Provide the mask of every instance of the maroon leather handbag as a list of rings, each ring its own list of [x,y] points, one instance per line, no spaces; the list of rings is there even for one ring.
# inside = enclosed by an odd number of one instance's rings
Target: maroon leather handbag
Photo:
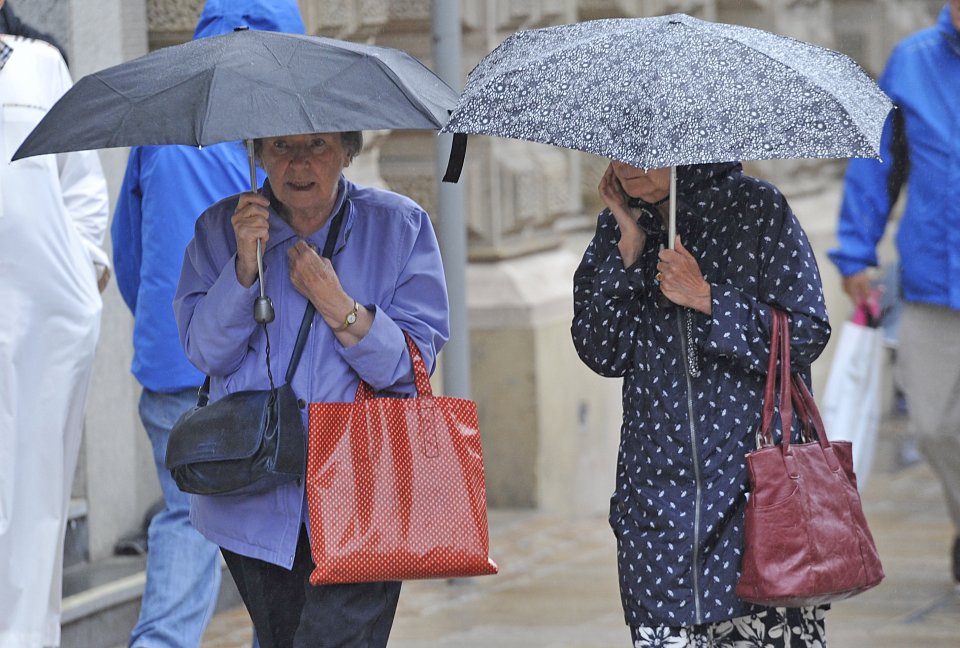
[[[773,308],[772,341],[757,450],[746,455],[751,489],[745,513],[745,534],[741,574],[735,593],[745,601],[771,607],[808,607],[845,599],[877,585],[884,576],[878,553],[863,512],[853,467],[851,443],[846,441],[829,442],[816,403],[802,379],[790,370],[789,325],[786,313]],[[782,443],[775,445],[772,434],[779,357],[779,397]],[[791,443],[790,434],[795,412],[806,442]]]

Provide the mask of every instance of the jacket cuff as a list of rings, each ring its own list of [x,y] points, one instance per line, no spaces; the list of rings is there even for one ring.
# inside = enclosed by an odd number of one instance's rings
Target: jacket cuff
[[[347,347],[338,344],[338,349],[341,356],[356,372],[360,377],[378,391],[391,387],[396,381],[396,369],[403,360],[406,343],[402,330],[393,320],[373,304],[364,304],[373,314],[373,321],[368,332],[357,344]],[[407,372],[412,378],[412,364]]]
[[[851,276],[876,265],[876,261],[865,261],[844,256],[839,250],[829,250],[828,256],[838,270],[842,277],[847,277]]]
[[[643,276],[641,270],[640,258],[629,268],[624,268],[623,258],[615,245],[608,256],[598,269],[597,278],[597,291],[605,298],[620,301],[629,300],[633,298],[637,290],[643,287]]]
[[[703,326],[701,348],[712,353],[724,355],[732,355],[746,343],[744,331],[749,330],[748,323],[750,308],[740,297],[740,291],[732,286],[711,284],[712,315],[708,317],[698,312],[703,319],[709,319],[709,323]],[[699,317],[694,324],[700,322]]]

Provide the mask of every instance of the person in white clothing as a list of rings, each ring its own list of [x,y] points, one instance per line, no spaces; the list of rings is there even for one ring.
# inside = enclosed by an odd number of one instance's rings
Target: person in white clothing
[[[107,186],[95,152],[39,156],[11,162],[12,153],[72,82],[59,50],[44,42],[0,34],[0,290],[3,316],[0,320],[0,648],[35,648],[59,645],[63,542],[71,487],[78,456],[87,393],[99,330],[102,304],[99,293],[108,278],[108,257],[101,248],[108,220]]]

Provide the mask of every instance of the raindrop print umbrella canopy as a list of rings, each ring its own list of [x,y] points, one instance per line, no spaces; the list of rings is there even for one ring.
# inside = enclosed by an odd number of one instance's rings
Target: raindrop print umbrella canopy
[[[856,62],[838,52],[753,28],[704,21],[681,14],[637,19],[608,19],[516,32],[483,59],[469,75],[458,104],[442,132],[489,135],[533,141],[584,151],[644,168],[750,159],[878,157],[880,135],[892,103]]]

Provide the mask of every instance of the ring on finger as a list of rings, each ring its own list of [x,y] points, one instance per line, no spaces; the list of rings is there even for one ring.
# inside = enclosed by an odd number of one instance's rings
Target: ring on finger
[[[658,282],[662,282],[663,278],[663,276],[662,272],[658,271],[655,276],[655,280]]]

